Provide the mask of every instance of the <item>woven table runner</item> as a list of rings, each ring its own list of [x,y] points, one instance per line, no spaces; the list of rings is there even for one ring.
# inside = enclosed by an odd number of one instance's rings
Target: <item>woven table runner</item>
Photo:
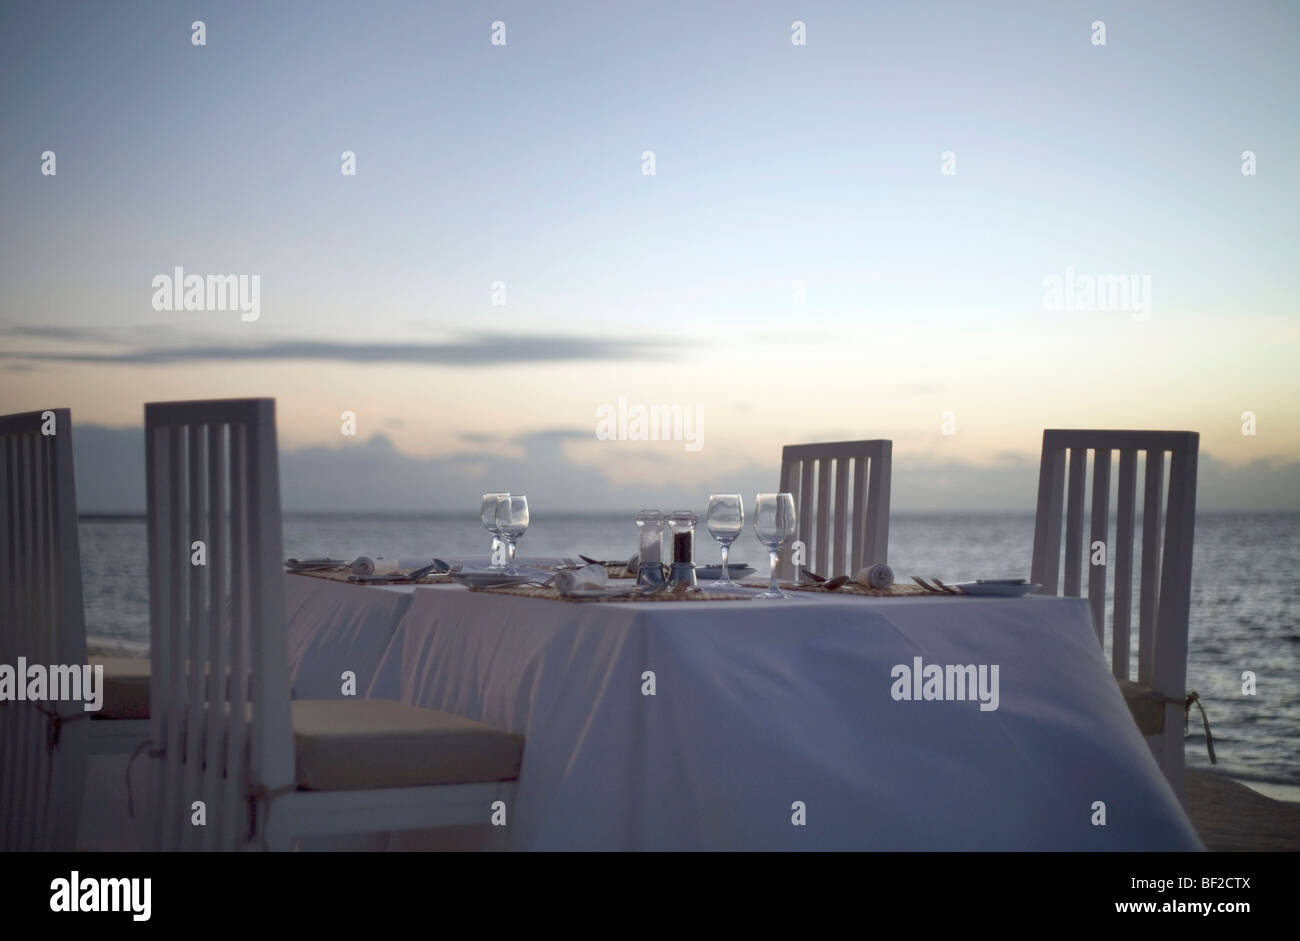
[[[414,570],[408,569],[384,573],[388,577],[381,579],[369,578],[364,581],[352,581],[350,568],[336,570],[288,571],[292,574],[364,586],[380,586],[390,584],[426,585],[451,583],[453,579],[448,575],[431,573],[415,581],[399,576]]]
[[[632,579],[636,577],[629,569],[625,562],[608,561],[603,563],[608,579]],[[567,569],[573,569],[574,565],[550,564],[540,564],[526,567],[549,571],[559,571]]]
[[[782,584],[781,588],[787,590],[838,595],[852,595],[864,597],[897,597],[940,596],[941,593],[929,592],[919,586],[896,584],[887,589],[869,588],[858,583],[850,581],[837,589],[829,591],[819,585],[806,585]]]
[[[470,587],[470,591],[570,602],[694,602],[748,600],[754,596],[747,594],[697,591],[663,591],[648,595],[633,595],[609,597],[592,597],[566,596],[554,587],[516,585],[495,587]]]

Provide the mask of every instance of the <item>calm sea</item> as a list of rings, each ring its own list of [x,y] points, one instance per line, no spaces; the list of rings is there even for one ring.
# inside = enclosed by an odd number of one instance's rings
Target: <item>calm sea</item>
[[[1200,514],[1197,521],[1187,688],[1198,690],[1208,710],[1221,770],[1246,779],[1300,785],[1300,514]],[[946,581],[1029,574],[1033,529],[1032,514],[895,514],[891,515],[890,563],[899,575],[936,575]],[[148,629],[145,526],[142,517],[83,518],[81,532],[87,627],[93,647],[142,654],[147,648]],[[288,514],[283,522],[286,557],[429,556],[487,555],[489,538],[475,518],[446,516],[361,516]],[[623,558],[634,552],[636,533],[630,514],[612,516],[536,515],[534,525],[520,542],[520,554]],[[1199,717],[1196,711],[1186,745],[1189,767],[1209,767]],[[733,548],[732,561],[750,562],[766,574],[765,555],[749,533]],[[716,548],[703,528],[697,540],[697,558],[713,560]],[[1257,695],[1242,694],[1242,673],[1256,674]]]

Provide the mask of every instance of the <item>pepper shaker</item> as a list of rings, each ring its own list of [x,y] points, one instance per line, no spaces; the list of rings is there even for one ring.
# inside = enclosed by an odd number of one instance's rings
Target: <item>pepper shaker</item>
[[[668,518],[668,522],[672,537],[673,554],[670,581],[674,586],[695,586],[697,582],[693,557],[695,528],[699,520],[698,514],[692,511],[681,510],[672,512]]]

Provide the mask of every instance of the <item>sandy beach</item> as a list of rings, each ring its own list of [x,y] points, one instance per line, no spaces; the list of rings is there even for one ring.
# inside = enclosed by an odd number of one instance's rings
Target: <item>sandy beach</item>
[[[1207,850],[1234,852],[1282,851],[1300,851],[1300,802],[1274,800],[1226,776],[1202,771],[1187,771],[1187,811]]]

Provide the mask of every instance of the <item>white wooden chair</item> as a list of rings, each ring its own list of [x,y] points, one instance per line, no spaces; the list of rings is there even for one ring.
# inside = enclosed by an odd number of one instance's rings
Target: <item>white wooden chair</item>
[[[1031,576],[1044,593],[1080,597],[1083,589],[1083,567],[1087,565],[1087,594],[1098,639],[1104,645],[1106,622],[1107,566],[1114,566],[1112,669],[1136,721],[1171,786],[1182,800],[1184,792],[1184,719],[1189,703],[1185,690],[1199,434],[1192,432],[1069,430],[1044,430]],[[1131,635],[1133,623],[1133,568],[1139,455],[1143,455],[1142,537],[1136,678],[1131,675]],[[1109,538],[1112,454],[1119,451],[1115,538]],[[1085,493],[1091,492],[1090,526],[1084,531]],[[1065,516],[1063,586],[1061,580],[1062,511]],[[1093,454],[1091,488],[1085,485],[1089,453]],[[1164,499],[1166,454],[1168,458],[1168,497]]]
[[[129,753],[148,738],[147,703],[148,662],[111,658],[87,658],[70,411],[55,409],[0,417],[0,606],[0,663],[15,666],[20,655],[30,664],[78,666],[87,662],[103,666],[103,700],[101,710],[88,713],[79,703],[0,703],[0,820],[4,823],[0,846],[35,848],[71,848],[75,845],[82,804],[87,756]]]
[[[86,660],[70,415],[67,408],[0,416],[0,663],[17,670],[20,656],[31,665],[80,667]],[[74,847],[85,776],[86,743],[89,714],[80,702],[0,700],[0,850],[66,850]]]
[[[291,848],[298,837],[491,824],[495,801],[510,801],[522,753],[523,737],[448,714],[381,700],[291,701],[284,616],[279,485],[274,406],[272,399],[147,404],[145,410],[152,663],[152,743],[157,797],[156,846],[161,849]]]
[[[890,506],[891,440],[869,440],[865,441],[788,445],[783,448],[779,491],[793,493],[798,517],[798,539],[806,544],[806,567],[829,578],[840,574],[854,575],[862,567],[887,561]],[[789,551],[784,552],[780,568],[785,578],[794,575]]]

